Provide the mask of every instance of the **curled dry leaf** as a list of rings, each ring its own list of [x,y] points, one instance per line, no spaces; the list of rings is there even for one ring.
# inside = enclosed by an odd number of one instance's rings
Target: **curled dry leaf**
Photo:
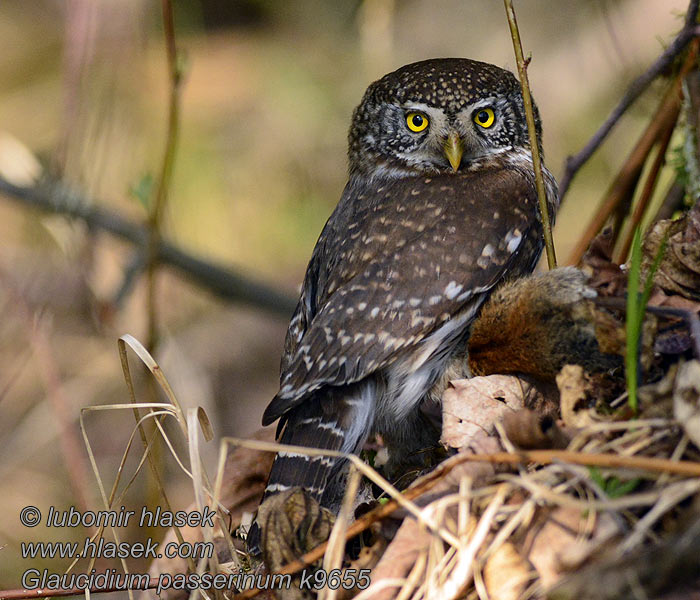
[[[522,557],[513,544],[507,542],[502,545],[489,557],[483,570],[484,584],[491,600],[518,600],[523,597],[524,593],[537,574],[528,560]]]
[[[671,326],[664,327],[657,336],[654,343],[654,351],[665,354],[677,355],[683,353],[692,347],[692,340],[687,323],[683,318],[671,319]],[[665,308],[678,309],[700,316],[700,301],[694,301],[678,295],[670,295],[657,287],[649,298],[649,305]]]
[[[328,539],[335,518],[331,512],[321,507],[318,502],[302,488],[298,487],[268,497],[258,508],[258,520],[261,524],[262,532],[262,542],[261,547],[265,564],[271,572],[299,558],[307,552]]]
[[[515,376],[503,375],[492,375],[454,381],[443,395],[443,428],[441,442],[449,447],[461,449],[470,447],[475,435],[482,433],[492,434],[496,423],[502,419],[507,413],[522,409],[525,405],[525,397],[533,393],[534,387]]]
[[[695,445],[700,448],[700,361],[694,360],[680,366],[675,381],[673,395],[674,417],[682,426],[685,432]]]

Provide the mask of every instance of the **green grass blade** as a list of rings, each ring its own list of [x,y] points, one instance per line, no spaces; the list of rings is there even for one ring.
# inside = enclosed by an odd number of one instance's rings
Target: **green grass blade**
[[[638,403],[637,397],[638,377],[639,342],[642,322],[640,306],[639,287],[641,268],[641,231],[639,227],[635,230],[632,245],[627,289],[626,320],[626,348],[625,363],[629,405],[635,414],[637,413]]]

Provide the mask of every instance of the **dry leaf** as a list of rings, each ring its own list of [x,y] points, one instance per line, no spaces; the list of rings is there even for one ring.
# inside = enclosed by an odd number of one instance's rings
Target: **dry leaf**
[[[475,435],[480,432],[493,433],[495,425],[507,413],[521,409],[525,406],[525,397],[529,392],[530,386],[515,376],[501,375],[492,375],[454,381],[443,395],[443,427],[441,443],[453,448],[466,448],[470,446]]]
[[[271,572],[299,558],[304,554],[328,539],[335,517],[330,511],[324,508],[303,488],[297,487],[269,496],[258,508],[258,520],[262,529],[262,540],[261,547],[265,564]]]
[[[366,593],[374,600],[389,600],[395,597],[397,592],[397,586],[385,587],[382,582],[387,579],[406,578],[413,568],[421,553],[427,553],[434,535],[412,518],[406,518],[402,524],[393,540],[387,548],[384,554],[371,575],[371,584]],[[374,590],[373,594],[370,590]]]
[[[612,255],[614,244],[612,228],[608,227],[592,240],[586,253],[582,259],[582,270],[590,276],[589,285],[601,296],[624,297],[627,285],[627,275],[618,264],[612,261]]]
[[[484,583],[491,600],[519,600],[522,596],[536,574],[529,561],[522,557],[511,543],[507,542],[502,545],[489,557],[483,570]]]
[[[612,517],[605,513],[598,514],[589,535],[583,535],[590,522],[589,517],[576,508],[561,508],[550,512],[542,526],[534,532],[530,546],[530,551],[527,557],[539,574],[542,585],[547,588],[553,585],[567,571],[575,570],[620,532]]]

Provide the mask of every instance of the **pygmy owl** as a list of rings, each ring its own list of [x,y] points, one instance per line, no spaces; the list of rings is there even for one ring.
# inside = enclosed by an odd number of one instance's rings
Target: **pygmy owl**
[[[519,83],[510,72],[483,62],[454,58],[427,60],[402,67],[370,85],[353,115],[349,136],[349,178],[339,202],[322,231],[307,268],[300,299],[289,326],[282,360],[280,390],[264,412],[263,425],[279,420],[278,438],[282,443],[357,453],[371,433],[380,433],[389,451],[389,468],[438,441],[440,432],[421,406],[439,399],[449,377],[468,376],[465,350],[471,324],[488,295],[503,282],[532,272],[542,251],[542,230],[525,115]],[[324,505],[336,510],[342,497],[346,461],[280,451],[271,470],[266,495],[300,485]],[[544,169],[550,216],[555,214],[557,195],[555,179]]]

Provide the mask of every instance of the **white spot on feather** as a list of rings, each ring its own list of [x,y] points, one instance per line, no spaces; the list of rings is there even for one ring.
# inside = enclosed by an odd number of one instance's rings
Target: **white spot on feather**
[[[444,293],[447,298],[451,300],[455,298],[459,293],[462,290],[463,286],[455,281],[450,281],[446,287]]]
[[[507,245],[507,249],[511,254],[518,248],[522,240],[522,233],[517,229],[509,231],[505,238]]]

